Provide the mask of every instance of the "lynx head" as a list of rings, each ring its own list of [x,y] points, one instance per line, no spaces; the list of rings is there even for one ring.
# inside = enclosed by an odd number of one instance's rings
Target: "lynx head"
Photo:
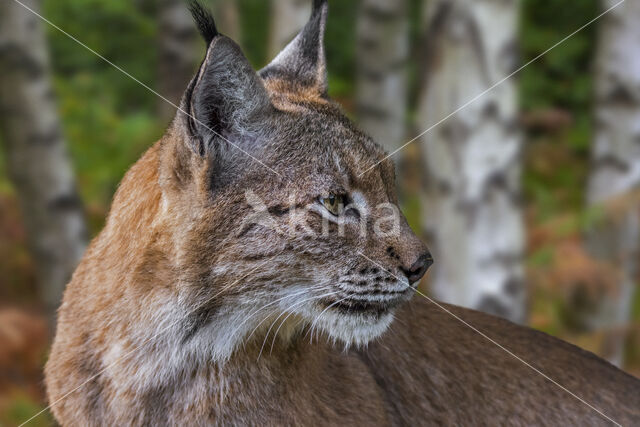
[[[327,1],[315,0],[310,20],[297,36],[267,67],[256,73],[233,40],[219,34],[209,13],[196,3],[192,3],[192,12],[208,46],[205,59],[188,87],[165,143],[161,169],[164,208],[173,225],[176,257],[179,266],[182,300],[192,314],[185,328],[184,342],[216,335],[213,351],[222,357],[253,333],[262,336],[287,331],[289,336],[311,327],[347,344],[364,344],[382,333],[393,319],[394,308],[408,298],[432,261],[426,248],[410,229],[397,206],[393,165],[379,146],[352,124],[328,96],[323,36],[327,14]],[[282,327],[295,318],[295,328]]]

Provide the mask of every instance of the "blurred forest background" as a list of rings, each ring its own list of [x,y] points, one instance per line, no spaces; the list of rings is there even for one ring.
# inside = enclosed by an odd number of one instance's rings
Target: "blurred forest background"
[[[393,156],[398,168],[402,207],[415,231],[422,232],[437,261],[422,287],[436,298],[497,314],[555,335],[603,356],[632,374],[640,375],[640,293],[635,291],[639,281],[640,239],[640,3],[625,2],[546,53],[548,49],[617,3],[609,0],[475,0],[331,0],[326,40],[331,95],[343,104],[348,114],[391,152],[418,135],[415,141]],[[126,170],[163,132],[176,109],[14,1],[0,0],[0,425],[17,425],[45,406],[41,372],[54,326],[54,313],[63,288],[88,241],[102,228],[112,195]],[[19,0],[171,101],[177,101],[205,51],[181,0]],[[202,0],[213,8],[221,31],[239,42],[256,69],[264,66],[307,20],[311,0]],[[44,414],[31,424],[48,425],[52,420]],[[537,59],[511,78],[502,80],[532,59]]]

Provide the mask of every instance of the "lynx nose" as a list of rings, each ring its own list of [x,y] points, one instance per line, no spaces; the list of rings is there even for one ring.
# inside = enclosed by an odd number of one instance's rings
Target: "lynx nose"
[[[407,277],[411,285],[419,281],[424,275],[428,269],[433,263],[433,259],[430,253],[426,252],[419,257],[418,260],[413,263],[410,268],[406,269],[405,268],[401,268],[404,273]]]

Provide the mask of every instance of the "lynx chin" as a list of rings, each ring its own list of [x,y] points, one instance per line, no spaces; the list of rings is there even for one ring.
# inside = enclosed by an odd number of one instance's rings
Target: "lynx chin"
[[[441,309],[422,298],[410,298],[433,260],[424,244],[415,236],[397,207],[394,166],[377,143],[358,129],[328,95],[323,39],[328,9],[326,0],[315,0],[308,24],[270,64],[256,73],[234,41],[218,33],[211,14],[196,2],[190,3],[194,19],[207,44],[206,55],[184,94],[178,112],[166,132],[125,175],[116,194],[104,229],[92,242],[65,291],[55,339],[46,368],[47,393],[56,421],[65,426],[266,425],[601,425],[609,422],[600,412],[625,425],[640,425],[640,382],[589,353],[541,333],[482,313],[451,306],[445,307],[596,407],[597,411],[486,340]]]

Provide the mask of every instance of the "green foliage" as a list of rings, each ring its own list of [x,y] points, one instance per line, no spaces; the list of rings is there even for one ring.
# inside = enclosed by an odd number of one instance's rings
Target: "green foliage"
[[[525,157],[525,167],[523,183],[523,189],[528,205],[535,207],[536,219],[544,221],[562,212],[580,210],[584,207],[584,198],[588,169],[588,157],[576,153],[567,142],[566,134],[554,136],[541,140],[531,141],[532,146]]]
[[[591,97],[591,76],[590,70],[597,25],[591,25],[572,36],[527,67],[520,73],[521,85],[521,103],[525,110],[549,107],[563,107],[580,114],[588,113]],[[562,0],[524,0],[522,6],[520,37],[523,62],[530,61],[598,15],[598,0],[585,0],[573,3],[568,7],[567,2]]]
[[[138,110],[125,114],[119,112],[117,107],[118,101],[115,97],[116,93],[106,90],[97,84],[93,76],[85,73],[79,73],[69,79],[57,79],[56,87],[61,99],[60,106],[71,153],[81,187],[83,199],[89,203],[95,203],[106,206],[123,174],[129,167],[151,143],[159,137],[161,130],[152,111]],[[93,102],[85,102],[89,98]]]
[[[352,96],[355,84],[355,24],[358,2],[352,1],[334,1],[329,2],[331,11],[328,19],[325,40],[327,56],[331,58],[328,64],[330,95],[337,97]],[[267,58],[267,43],[270,27],[270,11],[269,2],[264,0],[238,0],[241,18],[242,38],[241,43],[245,53],[254,67],[261,68],[274,58]]]
[[[5,194],[11,191],[9,183],[7,178],[6,180],[7,172],[6,161],[4,151],[0,149],[0,194]],[[3,146],[3,142],[1,137],[0,140],[0,148]]]
[[[153,15],[146,14],[132,2],[128,0],[111,0],[107,2],[100,0],[49,0],[44,3],[44,13],[50,21],[59,24],[62,29],[114,63],[119,65],[136,78],[152,86],[155,80],[156,40],[156,21]],[[156,98],[137,83],[54,28],[47,26],[52,61],[56,75],[70,77],[79,72],[90,74],[96,85],[119,95],[113,98],[118,102],[117,107],[122,113],[141,108],[149,108],[156,104]]]
[[[589,152],[591,141],[592,80],[591,65],[595,49],[597,24],[590,25],[563,41],[568,36],[596,17],[599,11],[597,0],[585,0],[568,6],[566,2],[559,0],[523,0],[521,11],[520,40],[523,64],[536,58],[561,41],[558,45],[518,73],[521,108],[526,112],[553,109],[565,111],[571,118],[571,124],[557,131],[529,137],[531,143],[534,147],[525,160],[530,163],[524,172],[524,187],[526,198],[535,206],[539,219],[548,218],[566,209],[581,209],[584,204],[583,196],[585,191]],[[537,150],[539,145],[548,145],[547,149]],[[535,166],[546,163],[546,167]]]
[[[7,407],[0,411],[0,426],[4,426],[19,425],[43,409],[43,405],[35,402],[30,397],[23,393],[16,393],[10,397]],[[55,425],[50,412],[46,411],[32,420],[28,425],[35,427],[42,427]]]
[[[355,64],[356,54],[355,49],[356,39],[355,26],[358,2],[354,1],[334,0],[329,3],[330,10],[325,37],[326,52],[328,59],[328,70],[330,81],[330,95],[337,97],[347,97],[353,95],[355,84]]]
[[[240,15],[241,37],[242,37],[241,44],[246,55],[249,60],[256,69],[261,68],[269,62],[272,58],[267,58],[267,42],[269,35],[269,15],[270,9],[268,1],[260,0],[238,0],[239,11]]]
[[[416,195],[412,195],[404,198],[401,208],[402,213],[404,214],[410,227],[417,235],[421,234],[420,229],[421,231],[421,203],[420,198]]]
[[[591,66],[596,40],[597,25],[594,23],[573,35],[529,65],[519,73],[520,83],[520,104],[525,111],[552,108],[564,109],[572,113],[573,123],[565,139],[572,148],[584,155],[589,151],[591,130],[592,80]],[[522,7],[520,34],[520,41],[524,64],[535,58],[596,17],[599,11],[597,0],[585,0],[568,7],[565,1],[558,0],[524,0]]]
[[[119,181],[126,170],[160,134],[161,126],[154,113],[159,99],[141,85],[52,27],[47,27],[56,89],[65,132],[77,174],[81,193],[86,204],[98,206],[104,212]],[[44,2],[44,13],[51,21],[59,24],[61,28],[138,79],[151,87],[155,86],[156,54],[156,21],[153,13],[127,0],[58,0]]]
[[[552,263],[554,255],[553,249],[549,247],[545,246],[537,250],[528,256],[526,263],[534,267],[548,267]]]

